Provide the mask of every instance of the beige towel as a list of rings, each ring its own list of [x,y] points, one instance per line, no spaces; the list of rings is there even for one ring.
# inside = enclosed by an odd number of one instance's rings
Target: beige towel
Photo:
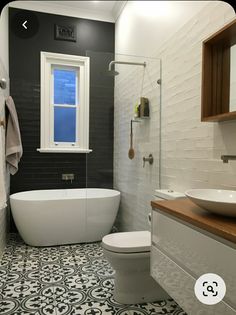
[[[6,100],[6,105],[8,109],[9,113],[8,117],[6,135],[6,162],[7,162],[10,173],[10,174],[14,175],[18,170],[18,164],[23,153],[23,149],[22,147],[20,131],[17,114],[15,106],[13,99],[9,96]]]

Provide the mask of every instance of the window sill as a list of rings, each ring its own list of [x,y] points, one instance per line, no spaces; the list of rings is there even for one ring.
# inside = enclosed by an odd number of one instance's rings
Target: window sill
[[[37,151],[41,153],[89,153],[93,151],[90,149],[73,148],[38,148]]]

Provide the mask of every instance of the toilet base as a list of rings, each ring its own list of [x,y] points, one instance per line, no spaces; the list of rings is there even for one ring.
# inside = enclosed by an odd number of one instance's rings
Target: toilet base
[[[114,295],[114,299],[118,302],[122,304],[138,304],[158,301],[170,298],[170,297],[166,292],[150,275],[149,271],[129,272],[129,273],[116,270],[115,279]]]

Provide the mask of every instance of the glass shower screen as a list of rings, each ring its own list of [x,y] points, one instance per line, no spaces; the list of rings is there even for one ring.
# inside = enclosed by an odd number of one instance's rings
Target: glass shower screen
[[[150,202],[153,198],[154,192],[159,186],[160,127],[161,85],[161,64],[160,59],[151,58],[143,56],[133,56],[100,52],[87,51],[86,55],[90,57],[90,123],[89,127],[90,147],[93,151],[86,155],[87,163],[87,188],[97,188],[114,189],[120,191],[121,195],[119,210],[115,223],[116,227],[121,231],[145,230],[150,229],[148,222],[148,214],[151,210]],[[129,153],[131,147],[133,151],[133,159]],[[132,127],[132,140],[131,137],[131,125]]]

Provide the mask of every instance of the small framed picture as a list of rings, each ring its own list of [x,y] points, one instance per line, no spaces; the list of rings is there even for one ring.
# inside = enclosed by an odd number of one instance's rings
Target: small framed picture
[[[75,26],[64,26],[55,24],[55,39],[58,40],[71,41],[76,42],[76,30]]]

